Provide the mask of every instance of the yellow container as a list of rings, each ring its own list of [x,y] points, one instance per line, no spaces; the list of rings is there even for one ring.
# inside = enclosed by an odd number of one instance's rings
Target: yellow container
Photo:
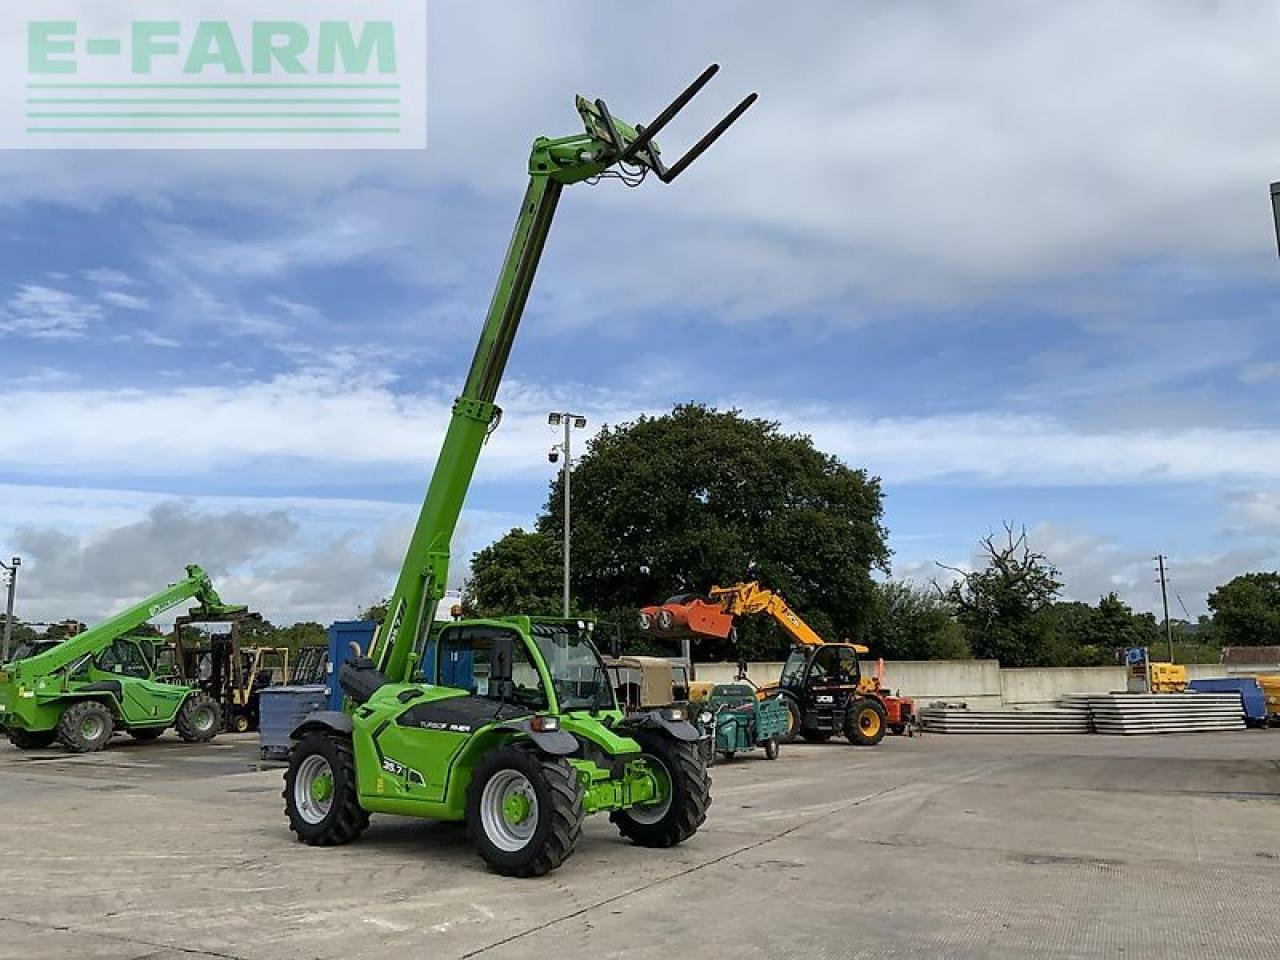
[[[1264,695],[1267,714],[1271,716],[1280,715],[1280,674],[1271,674],[1267,675],[1257,675],[1256,679]]]

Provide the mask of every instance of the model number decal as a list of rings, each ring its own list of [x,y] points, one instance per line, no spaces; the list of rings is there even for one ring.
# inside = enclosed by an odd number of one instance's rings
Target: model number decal
[[[384,771],[398,777],[405,779],[414,784],[425,785],[425,779],[421,773],[390,758],[384,757],[380,765]]]

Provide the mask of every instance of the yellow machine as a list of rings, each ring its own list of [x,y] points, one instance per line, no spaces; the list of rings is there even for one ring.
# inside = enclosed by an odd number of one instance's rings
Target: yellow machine
[[[729,639],[737,616],[765,614],[773,619],[794,643],[779,680],[757,688],[761,699],[782,693],[789,710],[788,740],[799,736],[818,743],[841,731],[853,742],[867,746],[879,742],[887,729],[899,734],[908,731],[914,715],[914,703],[883,688],[878,675],[862,676],[858,658],[870,652],[866,646],[849,642],[827,643],[780,595],[752,581],[725,587],[713,587],[706,596],[682,595],[640,610],[640,630],[660,636],[699,636]],[[710,692],[695,681],[690,690],[690,700],[705,700]]]

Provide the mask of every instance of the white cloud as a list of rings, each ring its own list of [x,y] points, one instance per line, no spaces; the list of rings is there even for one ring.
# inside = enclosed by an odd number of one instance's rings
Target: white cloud
[[[17,291],[0,309],[0,333],[39,339],[57,340],[74,339],[84,336],[92,323],[101,317],[101,307],[69,292],[38,284],[22,284]]]
[[[10,407],[25,413],[0,436],[0,464],[25,471],[191,476],[254,462],[259,477],[270,476],[273,464],[309,464],[317,482],[355,472],[383,478],[415,476],[434,459],[449,419],[453,391],[436,385],[420,393],[395,393],[387,376],[365,376],[348,366],[280,375],[270,380],[159,389],[92,390],[18,389],[9,394]],[[844,407],[786,405],[737,399],[721,403],[780,420],[786,429],[810,434],[818,446],[893,483],[964,480],[995,484],[1081,486],[1113,484],[1261,480],[1280,480],[1280,430],[1216,428],[1090,431],[1047,418],[992,413],[867,419]],[[619,423],[666,407],[620,393],[567,385],[550,390],[510,381],[503,390],[504,422],[481,456],[481,477],[543,476],[549,435],[544,414],[570,397],[589,416],[592,432],[604,423]]]
[[[0,156],[0,204],[50,199],[94,208],[124,194],[163,212],[196,195],[259,211],[281,224],[274,235],[209,245],[209,270],[267,276],[297,265],[344,262],[398,248],[423,220],[425,193],[444,198],[466,191],[512,208],[523,178],[523,154],[532,135],[574,132],[573,92],[604,96],[622,117],[647,119],[716,52],[726,69],[666,138],[673,156],[748,88],[762,97],[746,118],[671,190],[575,190],[572,208],[590,259],[578,266],[611,294],[635,293],[647,304],[705,302],[742,312],[775,310],[859,292],[890,300],[958,297],[1121,262],[1164,256],[1224,257],[1271,269],[1271,226],[1263,192],[1280,145],[1280,66],[1273,54],[1277,11],[1245,4],[1081,3],[898,5],[883,9],[844,0],[793,5],[655,2],[627,10],[627,30],[603,29],[598,6],[565,2],[555,18],[541,18],[518,3],[442,0],[432,7],[432,146],[424,156],[298,152],[284,165],[252,152],[50,153]],[[617,244],[597,243],[622,224],[637,276],[600,269],[617,258]],[[471,217],[454,209],[430,227],[456,237]]]
[[[1268,361],[1270,362],[1257,362],[1246,364],[1240,372],[1240,381],[1247,384],[1257,384],[1280,379],[1280,362]]]
[[[1231,532],[1237,535],[1252,536],[1273,536],[1280,535],[1280,489],[1266,489],[1268,490],[1236,491],[1228,494],[1227,499],[1229,507],[1227,516]]]
[[[133,277],[122,271],[110,268],[95,268],[82,271],[82,276],[90,282],[100,286],[110,287],[131,286],[137,282]]]
[[[100,294],[100,299],[109,304],[123,309],[136,310],[145,310],[149,308],[149,303],[146,298],[114,290],[109,290]]]
[[[0,485],[0,554],[24,557],[17,615],[29,621],[49,621],[71,616],[92,622],[180,578],[184,565],[195,562],[206,568],[227,602],[246,603],[275,623],[346,618],[392,590],[417,512],[417,505],[391,502],[293,497],[184,497],[135,491]],[[466,510],[454,540],[451,587],[463,584],[470,555],[525,518],[491,511]]]

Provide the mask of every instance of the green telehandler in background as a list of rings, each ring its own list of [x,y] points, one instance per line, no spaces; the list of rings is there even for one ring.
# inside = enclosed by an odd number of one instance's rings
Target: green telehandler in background
[[[451,539],[483,444],[500,419],[496,395],[562,190],[566,185],[615,178],[635,187],[649,172],[671,183],[756,100],[752,93],[668,169],[653,138],[697,93],[719,68],[711,66],[647,127],[633,127],[614,118],[602,100],[576,99],[586,133],[534,142],[529,164],[530,181],[467,380],[452,416],[384,623],[367,654],[345,663],[338,677],[351,711],[314,713],[296,728],[284,790],[286,814],[300,841],[321,846],[351,842],[367,827],[372,812],[466,822],[472,840],[491,869],[509,876],[539,876],[557,867],[573,852],[585,815],[607,811],[622,835],[640,845],[666,848],[690,838],[704,821],[710,801],[709,779],[698,749],[699,733],[679,705],[628,714],[621,710],[595,644],[591,621],[517,616],[436,624],[433,617],[446,589]]]
[[[58,741],[68,750],[83,754],[104,748],[116,730],[128,731],[137,741],[151,741],[173,726],[186,742],[210,741],[221,728],[221,716],[217,703],[195,687],[161,681],[158,676],[154,638],[129,635],[152,618],[188,600],[196,599],[201,617],[235,616],[246,611],[243,606],[224,605],[203,569],[193,565],[186,567],[186,578],[83,632],[56,642],[36,642],[17,649],[14,661],[0,665],[0,723],[12,744],[20,749],[43,749]]]

